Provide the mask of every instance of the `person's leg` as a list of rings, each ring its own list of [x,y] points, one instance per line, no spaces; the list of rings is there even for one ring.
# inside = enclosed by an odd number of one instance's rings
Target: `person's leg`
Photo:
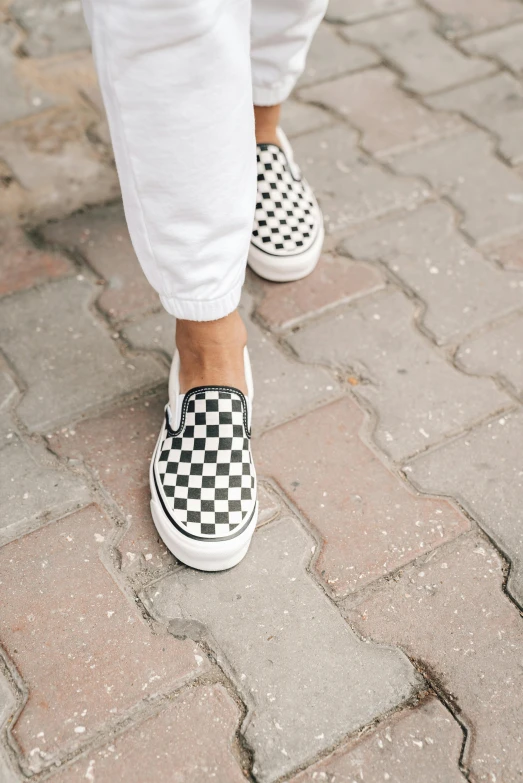
[[[127,222],[135,251],[146,275],[168,312],[177,317],[177,345],[180,353],[182,390],[203,383],[222,383],[244,388],[243,349],[246,339],[245,329],[236,311],[244,277],[255,203],[256,164],[249,51],[250,2],[243,0],[83,0],[119,174]]]

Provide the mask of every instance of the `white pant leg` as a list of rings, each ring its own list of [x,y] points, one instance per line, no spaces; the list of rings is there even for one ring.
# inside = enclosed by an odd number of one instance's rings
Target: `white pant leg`
[[[314,34],[327,9],[328,0],[252,0],[251,45],[251,56],[254,105],[269,106],[281,103],[288,97],[304,68],[306,56]]]
[[[169,313],[188,320],[213,320],[231,313],[237,306],[244,277],[255,205],[256,165],[250,59],[250,0],[84,0],[85,17],[91,32],[93,51],[109,123],[128,226],[135,251],[146,275]]]

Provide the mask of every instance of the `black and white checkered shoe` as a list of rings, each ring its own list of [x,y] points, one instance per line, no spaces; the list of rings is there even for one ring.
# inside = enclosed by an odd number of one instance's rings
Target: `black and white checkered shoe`
[[[283,132],[278,128],[280,147],[273,144],[257,144],[258,191],[255,217],[248,259],[249,266],[263,278],[277,282],[286,282],[300,279],[313,272],[321,253],[324,235],[322,214],[312,191],[294,161],[291,147]]]
[[[249,393],[247,397],[238,389],[225,386],[201,386],[179,395],[179,361],[177,353],[173,360],[169,385],[169,396],[172,406],[166,406],[165,418],[152,460],[150,474],[152,515],[159,534],[170,551],[185,564],[206,571],[224,570],[237,564],[246,554],[256,525],[258,512],[256,475],[250,449],[250,427],[252,396],[252,379],[247,349],[245,349],[245,372]]]

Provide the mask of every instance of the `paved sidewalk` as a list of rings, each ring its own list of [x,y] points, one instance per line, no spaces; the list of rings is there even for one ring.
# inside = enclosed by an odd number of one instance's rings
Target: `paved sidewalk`
[[[173,327],[138,268],[125,227],[108,136],[78,2],[4,1],[0,43],[3,78],[0,85],[0,411],[2,487],[0,501],[0,782],[189,783],[291,780],[295,783],[523,783],[523,523],[523,1],[507,0],[332,0],[296,94],[285,108],[285,128],[325,211],[328,233],[322,262],[312,276],[296,284],[270,285],[249,273],[242,305],[249,329],[256,388],[254,453],[261,478],[261,519],[248,557],[232,571],[205,575],[177,564],[156,537],[148,509],[147,468],[164,407]]]

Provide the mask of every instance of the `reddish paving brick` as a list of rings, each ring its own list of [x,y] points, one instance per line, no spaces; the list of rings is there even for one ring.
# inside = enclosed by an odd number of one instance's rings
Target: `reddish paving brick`
[[[57,223],[51,224],[44,228],[42,233],[47,240],[58,244],[81,254],[99,275],[107,281],[107,286],[98,299],[99,306],[115,319],[123,319],[131,315],[140,314],[159,304],[158,296],[145,277],[136,258],[127,229],[122,207],[118,204],[108,207],[98,208]]]
[[[523,270],[523,236],[519,236],[512,241],[500,247],[497,247],[486,251],[491,258],[504,266],[506,269],[519,271]]]
[[[346,614],[351,623],[367,638],[389,644],[400,645],[412,660],[416,660],[434,674],[469,731],[463,762],[474,780],[483,783],[498,781],[505,783],[519,783],[523,774],[523,729],[521,717],[523,626],[520,613],[503,593],[504,569],[499,555],[480,534],[471,533],[434,552],[423,562],[407,568],[374,595],[362,596],[346,603]]]
[[[379,157],[428,142],[463,130],[466,126],[463,120],[457,116],[443,112],[433,112],[399,88],[397,76],[391,71],[384,68],[376,68],[350,75],[300,91],[300,97],[308,101],[317,102],[347,117],[351,124],[363,132],[361,143],[365,149]]]
[[[64,276],[72,271],[72,265],[62,254],[42,250],[32,245],[23,232],[13,224],[0,223],[0,296],[37,285],[48,280]]]
[[[154,634],[135,607],[122,592],[100,560],[102,542],[113,534],[113,525],[97,506],[90,506],[0,549],[0,572],[2,576],[2,615],[0,621],[0,640],[28,688],[28,699],[13,728],[13,733],[23,752],[26,770],[33,772],[47,766],[64,753],[77,749],[106,723],[119,717],[143,699],[170,690],[206,666],[193,642],[176,640],[171,636]]]
[[[284,328],[290,326],[304,317],[322,311],[327,308],[347,301],[383,286],[383,279],[376,268],[366,264],[353,262],[334,253],[325,252],[322,256],[314,272],[302,280],[290,283],[272,283],[263,281],[264,298],[257,308],[258,315],[272,328]]]
[[[506,25],[523,16],[523,6],[516,0],[426,0],[427,4],[435,11],[443,16],[439,26],[446,36],[450,38],[463,36]]]
[[[469,522],[445,500],[418,495],[390,472],[360,437],[364,416],[360,408],[349,398],[319,409],[301,418],[265,433],[253,447],[259,472],[273,477],[320,533],[325,542],[315,567],[318,573],[336,595],[341,596],[393,571],[426,551],[431,550],[468,529]]]
[[[466,779],[458,767],[463,736],[458,724],[440,702],[433,698],[429,698],[415,709],[404,709],[378,725],[376,729],[341,747],[332,754],[292,779],[292,783],[349,783],[363,781],[367,783],[404,783],[411,780],[420,783],[463,783]]]
[[[53,778],[57,783],[77,783],[81,780],[103,783],[142,783],[153,780],[157,783],[196,783],[211,780],[216,783],[245,783],[245,778],[231,748],[235,731],[240,717],[236,704],[221,685],[212,685],[183,691],[158,714],[126,732],[101,749],[88,754]]]

